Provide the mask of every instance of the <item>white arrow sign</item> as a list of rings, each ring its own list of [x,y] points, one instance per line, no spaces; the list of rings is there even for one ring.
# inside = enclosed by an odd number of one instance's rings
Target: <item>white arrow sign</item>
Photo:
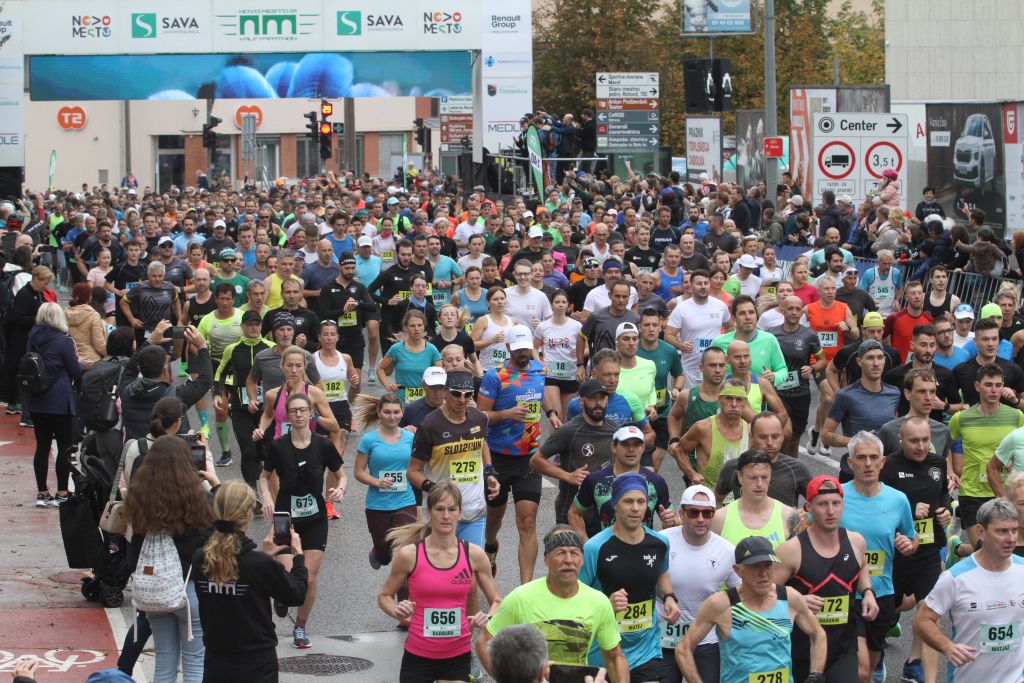
[[[596,88],[596,94],[598,98],[655,98],[659,97],[660,89],[657,85],[603,85],[599,84]]]
[[[656,72],[598,72],[595,79],[597,86],[607,85],[614,86],[626,86],[659,85],[659,74]]]

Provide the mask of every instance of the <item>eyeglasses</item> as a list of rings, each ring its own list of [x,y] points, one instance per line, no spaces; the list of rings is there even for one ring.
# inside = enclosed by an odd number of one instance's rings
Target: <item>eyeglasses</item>
[[[287,411],[288,414],[299,415],[310,413],[310,409],[307,407],[298,407],[296,408],[289,408]]]
[[[220,263],[232,262],[232,263],[236,262],[236,258],[222,258]]]
[[[686,516],[690,519],[696,519],[699,517],[706,519],[713,519],[716,510],[709,508],[699,508],[689,507],[685,509]]]
[[[935,330],[936,334],[951,334],[953,331],[952,327],[947,329],[937,329]]]
[[[473,394],[473,390],[460,390],[448,389],[449,392],[453,397],[465,399],[471,398]]]

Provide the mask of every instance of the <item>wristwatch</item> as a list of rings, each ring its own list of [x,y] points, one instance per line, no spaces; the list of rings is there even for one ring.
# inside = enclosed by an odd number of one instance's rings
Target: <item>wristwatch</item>
[[[673,592],[666,592],[663,597],[663,601],[669,599],[667,598],[672,598],[677,604],[678,606],[679,602],[679,601],[675,593]]]
[[[546,416],[550,419],[552,413],[556,413],[557,415],[557,410],[553,409],[547,409],[549,410],[545,411]]]

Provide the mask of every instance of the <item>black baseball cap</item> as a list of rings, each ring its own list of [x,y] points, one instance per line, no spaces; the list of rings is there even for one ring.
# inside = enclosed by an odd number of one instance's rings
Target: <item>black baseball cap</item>
[[[583,397],[590,397],[602,393],[607,395],[609,392],[603,383],[596,379],[589,379],[583,382],[579,390],[579,395]]]
[[[445,388],[449,390],[475,390],[473,376],[471,373],[464,371],[455,371],[447,373],[445,384]]]
[[[254,322],[262,322],[262,318],[259,312],[252,310],[248,310],[243,313],[241,320],[241,324],[246,324]]]
[[[735,551],[735,562],[738,564],[750,565],[765,562],[781,563],[774,553],[774,548],[771,542],[767,538],[759,536],[748,536],[740,541],[737,545]]]

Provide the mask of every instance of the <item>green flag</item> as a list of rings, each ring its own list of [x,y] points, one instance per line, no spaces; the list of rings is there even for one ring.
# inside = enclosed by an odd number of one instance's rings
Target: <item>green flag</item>
[[[54,185],[54,179],[56,167],[56,162],[57,154],[55,148],[51,152],[49,166],[49,188],[52,192]]]
[[[535,185],[538,197],[544,198],[544,184],[543,161],[542,149],[538,131],[535,126],[531,125],[527,128],[526,137],[526,144],[529,157],[529,161],[533,171]]]

